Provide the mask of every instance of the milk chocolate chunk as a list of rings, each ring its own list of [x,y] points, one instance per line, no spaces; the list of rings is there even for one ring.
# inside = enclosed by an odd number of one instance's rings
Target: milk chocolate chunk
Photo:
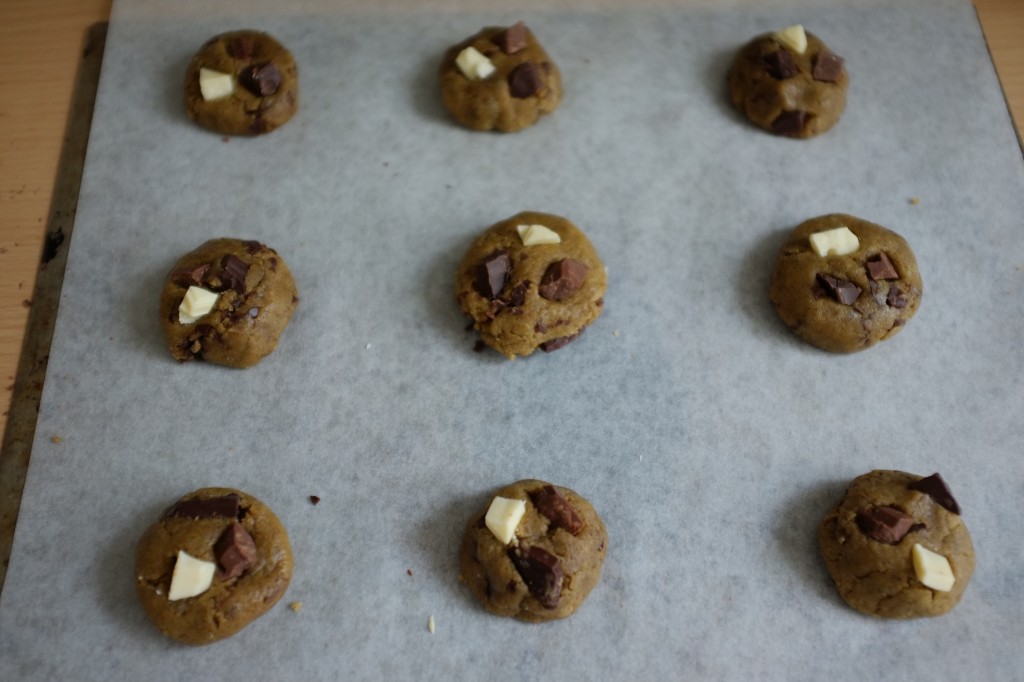
[[[925,493],[931,497],[938,504],[956,515],[960,515],[960,508],[953,496],[946,483],[938,472],[908,485],[909,489]]]
[[[219,517],[229,518],[238,517],[240,513],[239,498],[237,494],[232,493],[224,496],[203,499],[199,498],[187,500],[177,503],[165,514],[165,518],[174,517],[181,517],[197,519]]]
[[[852,305],[857,299],[861,293],[862,289],[852,282],[821,273],[817,273],[817,282],[831,295],[839,302],[845,305]]]
[[[495,299],[504,288],[511,270],[511,262],[508,250],[503,249],[494,252],[487,256],[477,269],[475,287],[478,293],[488,299]]]
[[[587,266],[579,261],[571,258],[567,258],[551,263],[543,276],[538,291],[543,298],[554,301],[562,301],[569,297],[582,286],[588,270]]]
[[[556,338],[541,343],[539,347],[544,352],[552,352],[562,348],[578,338],[582,334],[583,330],[581,329],[580,331],[574,334]]]
[[[894,286],[890,288],[886,298],[886,302],[888,306],[899,309],[905,308],[907,305],[907,300],[906,295],[902,290]]]
[[[797,75],[798,70],[791,54],[787,49],[781,49],[775,52],[770,53],[763,58],[768,74],[778,80],[784,80]]]
[[[242,36],[236,37],[229,41],[227,48],[229,55],[236,59],[247,60],[252,58],[255,46],[255,42],[252,36]],[[207,43],[210,45],[216,42],[216,37]]]
[[[239,75],[239,82],[254,95],[258,97],[268,96],[277,92],[281,85],[282,77],[279,68],[272,62],[249,66],[243,69]]]
[[[869,278],[874,281],[889,280],[899,279],[899,276],[890,260],[885,252],[880,252],[877,256],[867,261],[865,265]]]
[[[203,284],[203,279],[210,267],[210,264],[204,264],[195,268],[179,270],[175,271],[172,275],[172,279],[183,286],[187,287],[191,285],[200,286]]]
[[[844,60],[837,55],[831,52],[823,50],[819,53],[815,59],[812,71],[812,77],[815,81],[834,83],[838,82],[843,69]]]
[[[543,86],[543,81],[540,70],[536,64],[532,62],[526,62],[514,68],[508,78],[509,90],[512,97],[523,99],[534,95],[540,91]]]
[[[228,254],[222,259],[221,266],[223,268],[222,279],[227,288],[231,289],[240,295],[245,294],[245,278],[249,268],[249,265],[234,255]]]
[[[809,118],[807,112],[800,110],[795,110],[791,111],[784,111],[772,122],[772,130],[777,133],[785,135],[793,135],[801,133],[804,129]]]
[[[503,52],[509,55],[514,54],[526,47],[526,28],[524,22],[520,21],[493,36],[492,41]]]
[[[546,485],[531,494],[532,500],[538,511],[551,521],[551,525],[564,529],[572,535],[578,535],[584,527],[584,522],[582,518],[568,500],[552,485]]]
[[[508,550],[508,555],[530,592],[545,608],[552,609],[557,607],[561,592],[563,580],[563,572],[558,558],[540,547],[531,546],[525,549],[519,548],[512,548]]]
[[[258,555],[255,543],[250,533],[239,523],[235,521],[224,531],[214,546],[214,552],[220,571],[217,576],[223,580],[235,578],[241,575],[255,564]]]
[[[871,539],[885,544],[894,545],[898,544],[915,526],[913,519],[901,511],[891,506],[882,506],[859,511],[856,516],[856,522],[861,531]]]

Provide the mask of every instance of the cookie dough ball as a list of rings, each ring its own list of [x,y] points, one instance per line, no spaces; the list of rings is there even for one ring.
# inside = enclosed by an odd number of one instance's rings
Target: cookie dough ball
[[[472,319],[484,342],[509,358],[528,355],[538,348],[546,352],[557,350],[575,339],[601,313],[606,285],[605,268],[586,236],[566,219],[546,213],[524,212],[491,226],[473,242],[459,265],[456,276],[456,298],[462,310]]]
[[[832,214],[808,220],[795,229],[782,247],[771,277],[769,297],[777,313],[787,325],[806,341],[827,351],[846,353],[865,349],[896,334],[916,312],[920,304],[923,285],[914,254],[906,241],[899,235],[881,226],[845,214]]]
[[[842,58],[830,51],[821,40],[798,25],[777,32],[756,37],[740,50],[732,64],[728,76],[731,101],[754,124],[775,134],[798,138],[809,138],[827,131],[838,121],[844,110],[849,79]]]
[[[218,364],[241,368],[252,366],[273,351],[298,302],[296,286],[288,267],[276,251],[259,242],[222,238],[209,241],[182,257],[166,277],[160,299],[160,319],[168,347],[175,360],[186,361],[197,358]]]
[[[270,35],[257,31],[243,30],[220,34],[206,42],[189,64],[185,79],[185,103],[188,116],[204,128],[226,135],[251,136],[270,132],[289,121],[298,109],[298,75],[296,63],[289,51]]]
[[[553,112],[560,103],[562,92],[560,72],[528,28],[520,22],[507,28],[489,27],[447,50],[442,61],[439,72],[444,104],[458,122],[471,129],[513,132],[534,125],[541,116]]]
[[[535,480],[522,480],[498,490],[487,508],[472,517],[467,526],[460,549],[461,577],[476,598],[492,613],[531,622],[539,622],[565,618],[572,614],[598,582],[607,550],[607,533],[602,521],[589,502],[570,489]]]
[[[136,553],[136,588],[138,597],[146,613],[165,635],[182,643],[198,645],[207,644],[232,636],[271,608],[284,594],[292,575],[293,559],[287,532],[273,512],[257,499],[243,492],[226,488],[204,488],[184,496],[168,509],[140,538]]]
[[[958,603],[972,575],[975,560],[971,537],[960,516],[960,508],[939,473],[923,477],[898,471],[876,470],[856,478],[849,487],[844,500],[825,516],[818,532],[821,555],[841,597],[854,609],[873,616],[903,619],[942,615]]]

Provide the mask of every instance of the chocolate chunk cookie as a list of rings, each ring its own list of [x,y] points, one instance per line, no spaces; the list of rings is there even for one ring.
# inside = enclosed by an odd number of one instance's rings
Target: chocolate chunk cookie
[[[914,254],[906,241],[899,235],[885,228],[849,215],[833,214],[808,220],[795,229],[782,247],[771,277],[769,296],[778,314],[787,325],[809,343],[828,351],[845,353],[863,350],[898,333],[916,312],[920,304],[923,285]]]
[[[222,238],[209,241],[182,257],[166,277],[160,300],[160,319],[168,348],[175,359],[185,361],[197,358],[223,365],[241,368],[252,366],[273,351],[298,302],[296,286],[288,267],[276,251],[259,242]]]
[[[456,298],[463,312],[472,318],[485,343],[509,358],[528,355],[538,348],[547,352],[561,348],[578,337],[586,326],[600,315],[606,286],[605,268],[586,236],[568,220],[554,215],[535,212],[523,212],[490,227],[471,244],[456,272]]]
[[[975,559],[971,537],[960,517],[960,508],[939,473],[924,477],[898,471],[876,470],[856,478],[850,485],[842,502],[825,516],[819,530],[820,551],[829,572],[842,598],[853,608],[869,615],[902,619],[942,615],[958,603],[972,575]]]
[[[603,523],[590,503],[572,490],[537,480],[522,480],[498,490],[487,508],[471,518],[467,526],[460,549],[461,578],[490,613],[532,622],[540,622],[568,617],[582,603],[598,581],[607,550],[607,534]]]
[[[754,124],[775,134],[798,138],[808,138],[823,133],[836,124],[844,110],[849,79],[843,59],[829,50],[819,38],[796,25],[778,32],[761,35],[753,39],[738,52],[729,71],[728,78],[731,101]]]
[[[440,65],[439,74],[444,104],[458,122],[471,129],[513,132],[534,125],[541,116],[555,111],[561,101],[562,91],[560,72],[530,31],[521,21],[507,28],[489,27],[447,50]]]
[[[165,635],[182,643],[198,645],[208,644],[233,635],[271,608],[284,594],[292,575],[293,558],[287,533],[273,512],[255,498],[243,492],[226,488],[204,488],[184,496],[173,505],[140,538],[136,553],[136,588],[139,599],[148,616]]]
[[[269,132],[285,124],[298,110],[298,75],[296,63],[289,51],[269,34],[250,30],[242,30],[220,34],[207,41],[191,61],[186,72],[184,97],[188,116],[205,128],[226,135],[251,136]]]

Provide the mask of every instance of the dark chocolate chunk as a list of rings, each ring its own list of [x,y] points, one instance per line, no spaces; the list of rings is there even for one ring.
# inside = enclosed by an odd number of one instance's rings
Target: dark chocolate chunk
[[[882,506],[859,511],[856,515],[856,522],[861,531],[871,539],[885,544],[894,545],[898,544],[908,532],[914,529],[915,524],[912,517],[891,506]]]
[[[880,252],[877,256],[867,261],[865,265],[869,278],[874,281],[899,279],[899,276],[887,255],[885,252]]]
[[[253,38],[249,36],[237,37],[231,40],[227,47],[228,54],[236,59],[247,60],[252,58],[255,46]]]
[[[267,247],[259,241],[250,240],[244,242],[247,252],[251,254],[254,254],[266,249]]]
[[[563,572],[558,558],[540,547],[529,547],[525,549],[511,547],[508,551],[508,555],[530,592],[545,608],[552,609],[557,607],[559,601],[563,580]]]
[[[526,28],[524,22],[520,21],[493,36],[491,40],[503,52],[510,55],[516,53],[526,47]]]
[[[511,262],[508,250],[503,249],[494,252],[487,256],[481,264],[477,266],[475,288],[480,295],[488,299],[495,299],[504,288],[511,271]]]
[[[784,111],[772,122],[772,130],[777,133],[785,135],[791,135],[801,133],[804,129],[810,117],[807,112],[800,110],[795,110],[791,111]]]
[[[929,495],[938,504],[954,514],[960,515],[960,508],[953,496],[947,485],[939,473],[935,473],[930,476],[921,479],[909,485],[908,489],[919,491]]]
[[[205,518],[222,517],[228,518],[237,517],[239,513],[239,496],[234,493],[212,498],[198,498],[182,501],[176,504],[165,514],[163,518],[176,517],[183,517],[197,519]]]
[[[225,580],[238,577],[254,565],[258,555],[255,543],[250,533],[239,523],[235,521],[224,531],[214,546],[214,554],[220,571],[217,575],[221,580]]]
[[[886,303],[891,307],[899,309],[905,308],[907,304],[907,301],[905,293],[897,287],[891,285],[886,298]]]
[[[526,293],[529,287],[529,281],[521,281],[514,286],[504,298],[503,301],[506,306],[512,308],[517,308],[523,304],[525,300]]]
[[[534,62],[526,62],[514,68],[508,76],[508,83],[511,96],[516,98],[523,99],[537,94],[542,88],[544,83],[540,70]]]
[[[843,71],[844,59],[828,51],[822,51],[815,57],[812,73],[812,78],[817,81],[835,83],[838,81]]]
[[[547,269],[538,288],[539,295],[546,299],[554,301],[561,301],[569,297],[581,287],[588,270],[587,266],[579,261],[570,258],[566,258],[551,264]]]
[[[245,279],[249,265],[232,254],[228,254],[221,260],[221,266],[223,270],[222,279],[227,288],[232,289],[240,295],[245,294]]]
[[[861,293],[862,289],[852,282],[821,273],[817,273],[817,281],[821,284],[822,288],[839,302],[845,305],[852,305],[857,299]]]
[[[541,343],[539,347],[544,352],[552,352],[562,348],[578,338],[582,334],[583,330],[581,330],[571,335],[555,338]]]
[[[573,535],[578,535],[585,525],[582,518],[568,500],[552,485],[546,485],[531,494],[531,498],[538,511],[550,520],[552,525],[564,529]]]
[[[241,71],[238,78],[240,84],[257,97],[269,96],[277,92],[282,82],[282,76],[277,66],[272,61],[267,63],[248,66]]]
[[[798,70],[791,54],[787,49],[781,49],[762,57],[769,75],[778,80],[784,80],[797,75]]]
[[[321,497],[314,495],[310,495],[309,498],[310,503],[315,506],[321,501]]]

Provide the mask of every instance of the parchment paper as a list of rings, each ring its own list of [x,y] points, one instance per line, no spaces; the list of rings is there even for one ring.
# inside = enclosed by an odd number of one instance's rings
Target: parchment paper
[[[325,3],[242,5],[118,0],[111,27],[78,216],[26,490],[0,614],[0,679],[291,680],[1013,679],[1024,666],[1022,589],[1024,297],[1024,164],[975,15],[968,1],[796,3],[797,11],[717,7],[462,12],[449,8],[366,11]],[[291,588],[272,611],[230,640],[202,649],[174,644],[149,623],[134,597],[133,548],[144,529],[181,494],[210,484],[241,488],[267,502],[289,529],[297,564]],[[976,543],[978,569],[959,607],[942,618],[895,623],[861,616],[840,601],[817,554],[816,526],[852,478],[875,467],[944,474]],[[494,352],[479,353],[453,298],[454,267],[476,232],[525,208],[564,214],[587,232],[609,269],[605,312],[575,344],[509,363]],[[607,524],[611,544],[601,583],[571,619],[538,627],[488,615],[458,581],[456,553],[464,523],[500,486],[526,476],[548,479],[588,496]],[[783,235],[806,218],[840,210],[898,230],[914,247],[926,285],[921,310],[898,337],[852,357],[827,354],[802,343],[774,316],[765,290]],[[178,257],[214,235],[259,239],[278,249],[296,276],[302,301],[276,352],[251,370],[175,363],[164,348],[155,310],[162,278]],[[562,69],[567,90],[562,108],[534,128],[512,135],[473,133],[454,125],[440,104],[434,72],[443,49],[486,25],[501,25],[525,18]],[[780,140],[753,127],[727,106],[724,75],[735,49],[756,34],[800,21],[846,59],[852,79],[847,110],[836,129],[811,141]],[[301,66],[301,112],[287,126],[261,139],[225,139],[192,126],[183,113],[180,82],[190,55],[214,33],[242,27],[267,29],[291,48]]]

